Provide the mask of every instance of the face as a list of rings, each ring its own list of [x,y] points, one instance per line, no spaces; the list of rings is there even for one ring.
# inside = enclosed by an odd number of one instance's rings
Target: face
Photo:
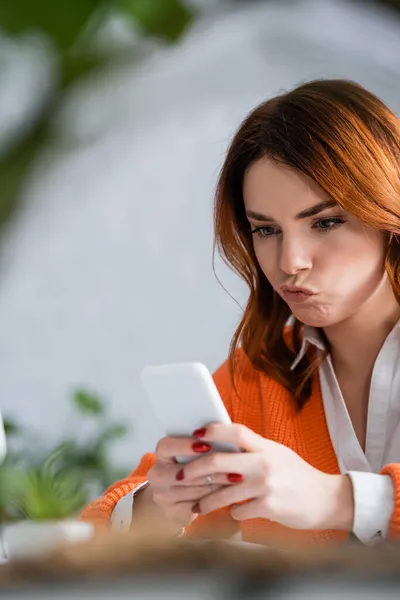
[[[255,253],[261,269],[275,290],[287,303],[295,317],[303,323],[317,327],[326,327],[343,321],[358,311],[388,282],[384,267],[385,249],[384,234],[368,227],[340,207],[313,181],[294,170],[277,164],[269,159],[260,159],[249,168],[244,180],[243,193],[247,217],[251,228]],[[311,293],[292,292],[282,289],[284,285],[303,288]]]

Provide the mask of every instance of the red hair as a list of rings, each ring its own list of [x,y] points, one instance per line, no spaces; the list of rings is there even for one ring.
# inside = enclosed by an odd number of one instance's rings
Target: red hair
[[[233,375],[237,347],[241,345],[252,365],[281,383],[294,394],[298,407],[302,407],[311,394],[312,376],[321,361],[308,354],[292,372],[290,367],[301,346],[302,322],[294,321],[289,344],[282,333],[290,315],[289,307],[274,290],[261,270],[255,256],[249,225],[246,218],[242,191],[244,174],[255,161],[266,157],[297,170],[312,179],[344,209],[368,225],[387,234],[388,242],[385,266],[397,300],[400,304],[400,255],[397,237],[400,227],[400,123],[398,118],[381,100],[358,84],[344,80],[316,80],[302,85],[287,93],[274,97],[255,108],[242,123],[230,144],[217,185],[214,214],[215,244],[224,260],[248,285],[250,294],[243,316],[231,342],[229,358]]]

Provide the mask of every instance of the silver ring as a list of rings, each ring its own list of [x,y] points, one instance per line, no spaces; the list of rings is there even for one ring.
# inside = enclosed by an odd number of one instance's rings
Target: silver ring
[[[209,474],[206,478],[206,483],[209,487],[212,492],[212,488],[214,481],[213,477],[210,475]]]

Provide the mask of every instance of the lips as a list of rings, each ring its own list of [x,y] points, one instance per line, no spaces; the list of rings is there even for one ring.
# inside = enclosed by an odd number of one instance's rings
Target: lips
[[[301,303],[305,302],[314,296],[316,294],[310,290],[303,288],[292,286],[282,286],[281,290],[282,294],[286,301],[294,303]]]
[[[301,291],[293,292],[288,291],[284,291],[283,294],[284,298],[289,302],[300,303],[302,303],[310,299],[314,295],[307,294]]]
[[[308,295],[313,295],[315,294],[312,290],[305,288],[297,286],[282,285],[281,288],[282,292],[287,292],[285,291],[292,292],[301,292]]]

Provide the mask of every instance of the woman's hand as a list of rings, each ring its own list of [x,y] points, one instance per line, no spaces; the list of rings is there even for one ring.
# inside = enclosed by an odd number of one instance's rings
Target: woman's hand
[[[291,528],[302,529],[339,529],[351,531],[354,517],[354,505],[352,485],[349,477],[345,475],[328,475],[311,466],[292,450],[281,444],[264,438],[242,425],[211,424],[200,433],[202,442],[232,442],[242,449],[243,453],[219,453],[211,454],[184,466],[184,477],[189,480],[200,480],[210,476],[217,482],[227,478],[238,483],[218,490],[200,500],[193,508],[194,512],[207,513],[225,506],[232,506],[231,515],[236,520],[259,518],[266,518]]]
[[[158,442],[156,450],[156,464],[148,473],[149,488],[145,491],[147,496],[151,491],[152,500],[164,517],[177,527],[186,527],[196,516],[192,510],[194,504],[210,494],[221,489],[223,485],[229,484],[228,478],[222,473],[214,476],[212,485],[207,484],[207,476],[190,478],[185,475],[185,469],[188,465],[177,464],[176,456],[197,457],[209,452],[210,446],[206,443],[195,439],[185,438],[165,437]]]

